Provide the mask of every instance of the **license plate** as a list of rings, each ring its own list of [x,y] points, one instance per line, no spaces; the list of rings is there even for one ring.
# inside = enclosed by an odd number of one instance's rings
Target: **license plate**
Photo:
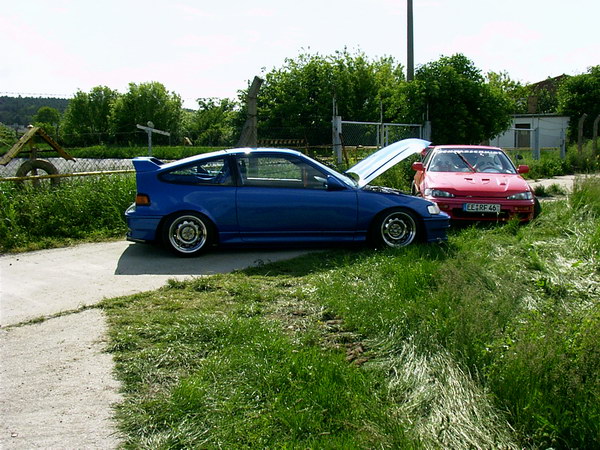
[[[501,204],[490,204],[468,203],[463,204],[463,210],[469,212],[495,213],[498,214],[501,210]]]

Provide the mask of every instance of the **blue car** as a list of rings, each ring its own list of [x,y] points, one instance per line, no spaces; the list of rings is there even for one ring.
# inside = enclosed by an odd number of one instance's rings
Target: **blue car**
[[[126,239],[136,242],[160,241],[180,257],[197,255],[214,245],[340,242],[354,242],[369,241],[379,247],[403,247],[417,240],[432,242],[445,240],[450,217],[439,210],[435,203],[388,188],[369,186],[369,182],[402,159],[425,148],[430,143],[419,139],[408,139],[390,145],[373,154],[342,174],[297,151],[282,149],[232,149],[199,155],[168,163],[149,157],[133,158],[136,173],[137,193],[135,202],[125,213],[129,231]]]

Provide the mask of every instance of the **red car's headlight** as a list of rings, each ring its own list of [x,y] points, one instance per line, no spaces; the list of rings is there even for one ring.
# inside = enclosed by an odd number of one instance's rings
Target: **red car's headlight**
[[[455,197],[455,195],[449,192],[442,190],[437,189],[433,189],[427,188],[429,189],[425,189],[424,194],[425,196],[438,197],[446,198]]]
[[[525,191],[527,192],[523,192],[512,195],[507,197],[507,199],[512,200],[529,200],[533,198],[533,194],[529,191]]]

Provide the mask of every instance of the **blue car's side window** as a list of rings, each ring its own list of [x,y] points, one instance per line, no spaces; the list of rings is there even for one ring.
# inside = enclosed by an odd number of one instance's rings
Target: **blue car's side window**
[[[245,186],[276,187],[315,189],[325,189],[326,174],[322,172],[306,162],[293,156],[267,155],[256,155],[241,156],[238,160],[238,165],[241,177],[241,184]]]
[[[205,185],[233,185],[233,180],[227,159],[223,157],[206,161],[200,161],[186,166],[180,167],[164,173],[160,175],[162,181],[180,184]]]

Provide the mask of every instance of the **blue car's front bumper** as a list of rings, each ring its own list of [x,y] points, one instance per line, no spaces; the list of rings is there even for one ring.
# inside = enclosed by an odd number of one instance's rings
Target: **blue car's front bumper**
[[[447,230],[450,226],[450,216],[442,211],[439,215],[431,216],[428,218],[424,218],[425,238],[424,240],[427,242],[438,242],[447,240]]]

